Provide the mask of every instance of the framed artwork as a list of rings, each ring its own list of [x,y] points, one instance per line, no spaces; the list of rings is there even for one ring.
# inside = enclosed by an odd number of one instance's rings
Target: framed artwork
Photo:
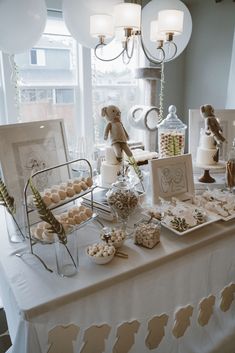
[[[0,126],[0,156],[1,170],[5,182],[11,195],[20,203],[23,199],[23,192],[25,184],[31,174],[39,170],[68,161],[68,152],[64,127],[63,120],[60,119],[41,121],[4,125]],[[60,183],[69,178],[69,172],[68,168],[60,168],[40,175],[35,178],[36,187],[41,191],[50,186]]]
[[[225,109],[223,110],[215,110],[215,115],[219,120],[221,126],[223,130],[223,134],[227,141],[227,143],[223,143],[220,152],[220,160],[224,161],[227,160],[228,152],[231,149],[233,140],[235,137],[235,110]],[[204,119],[201,117],[199,109],[193,109],[189,111],[189,153],[191,153],[193,162],[195,162],[196,158],[197,147],[199,146],[200,130],[205,127]]]
[[[152,188],[152,200],[154,204],[159,203],[159,198],[163,198],[166,200],[171,200],[172,197],[176,197],[183,201],[190,200],[194,193],[193,171],[192,166],[192,159],[190,154],[186,154],[184,155],[153,160],[150,161],[150,172]]]

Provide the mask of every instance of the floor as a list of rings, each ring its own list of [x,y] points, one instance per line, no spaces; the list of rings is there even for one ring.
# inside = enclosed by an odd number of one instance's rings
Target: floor
[[[10,337],[8,333],[8,330],[6,318],[4,310],[1,307],[0,309],[0,353],[2,353],[6,352],[11,345],[11,342]]]

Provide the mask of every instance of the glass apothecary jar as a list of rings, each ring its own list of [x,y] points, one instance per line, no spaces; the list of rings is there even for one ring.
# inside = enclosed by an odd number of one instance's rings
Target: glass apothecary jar
[[[185,133],[187,126],[180,120],[176,114],[176,107],[173,105],[171,105],[168,110],[169,114],[167,116],[158,126],[158,138],[159,154],[160,158],[170,157],[173,156],[180,155],[184,154],[185,142]]]
[[[118,221],[121,222],[123,231],[126,232],[126,228],[129,217],[136,209],[138,205],[138,193],[130,182],[128,177],[119,177],[117,182],[112,184],[112,188],[108,191],[107,196],[107,201],[113,211],[117,217]]]

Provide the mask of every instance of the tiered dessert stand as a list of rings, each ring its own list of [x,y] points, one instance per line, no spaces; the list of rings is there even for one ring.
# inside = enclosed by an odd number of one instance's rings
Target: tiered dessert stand
[[[33,255],[38,258],[38,259],[42,264],[48,271],[53,272],[50,268],[48,268],[44,261],[34,252],[34,245],[41,242],[36,239],[32,235],[31,231],[31,227],[32,223],[31,223],[29,215],[32,213],[37,212],[35,208],[28,204],[27,200],[27,196],[29,188],[29,179],[25,186],[24,193],[24,197],[26,213],[26,219],[28,231],[28,235],[30,246],[30,252],[21,253],[17,253],[16,256],[21,257],[24,255],[29,253]],[[92,216],[87,220],[76,226],[76,229],[82,227],[91,221],[97,219],[97,215],[93,211],[93,195],[94,185],[86,190],[69,198],[59,203],[49,207],[52,211],[56,209],[69,203],[75,203],[76,200],[89,193],[91,194],[91,204]],[[68,162],[38,171],[31,176],[32,180],[39,175],[43,174],[56,169],[64,167],[67,167],[68,171],[68,175],[71,175],[71,164],[81,162],[86,163],[89,176],[92,178],[92,169],[91,165],[87,159],[76,159]],[[50,242],[46,243],[45,241],[44,245],[46,244],[50,245]]]

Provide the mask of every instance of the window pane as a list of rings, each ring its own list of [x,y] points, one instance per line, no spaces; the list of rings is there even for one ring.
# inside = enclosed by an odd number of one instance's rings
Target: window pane
[[[36,49],[32,49],[30,52],[30,57],[31,61],[29,62],[33,65],[36,65],[37,63],[37,56]]]
[[[94,132],[95,136],[94,137],[96,144],[104,144],[103,133],[106,123],[105,119],[101,117],[101,108],[108,105],[115,105],[120,108],[122,116],[121,116],[123,124],[130,135],[131,139],[138,138],[137,136],[138,132],[130,127],[127,121],[127,113],[132,106],[141,103],[140,98],[140,89],[138,80],[135,79],[132,70],[138,66],[138,50],[136,50],[134,56],[128,65],[124,64],[121,57],[111,62],[104,62],[97,59],[92,52],[92,69],[93,101]],[[103,55],[107,57],[114,57],[121,48],[120,44],[113,41],[113,43],[109,44],[107,51],[103,50]]]
[[[59,104],[64,104],[62,103],[69,104],[74,103],[74,90],[72,89],[56,89],[56,103]]]
[[[68,137],[76,133],[75,118],[76,112],[74,94],[77,83],[77,52],[75,40],[70,36],[61,34],[57,35],[49,33],[48,28],[54,29],[57,34],[61,25],[61,33],[64,33],[64,24],[62,19],[48,19],[47,34],[44,33],[36,46],[29,51],[15,56],[15,60],[18,66],[20,87],[19,86],[20,103],[19,107],[20,111],[20,119],[22,122],[60,118],[64,119]]]

